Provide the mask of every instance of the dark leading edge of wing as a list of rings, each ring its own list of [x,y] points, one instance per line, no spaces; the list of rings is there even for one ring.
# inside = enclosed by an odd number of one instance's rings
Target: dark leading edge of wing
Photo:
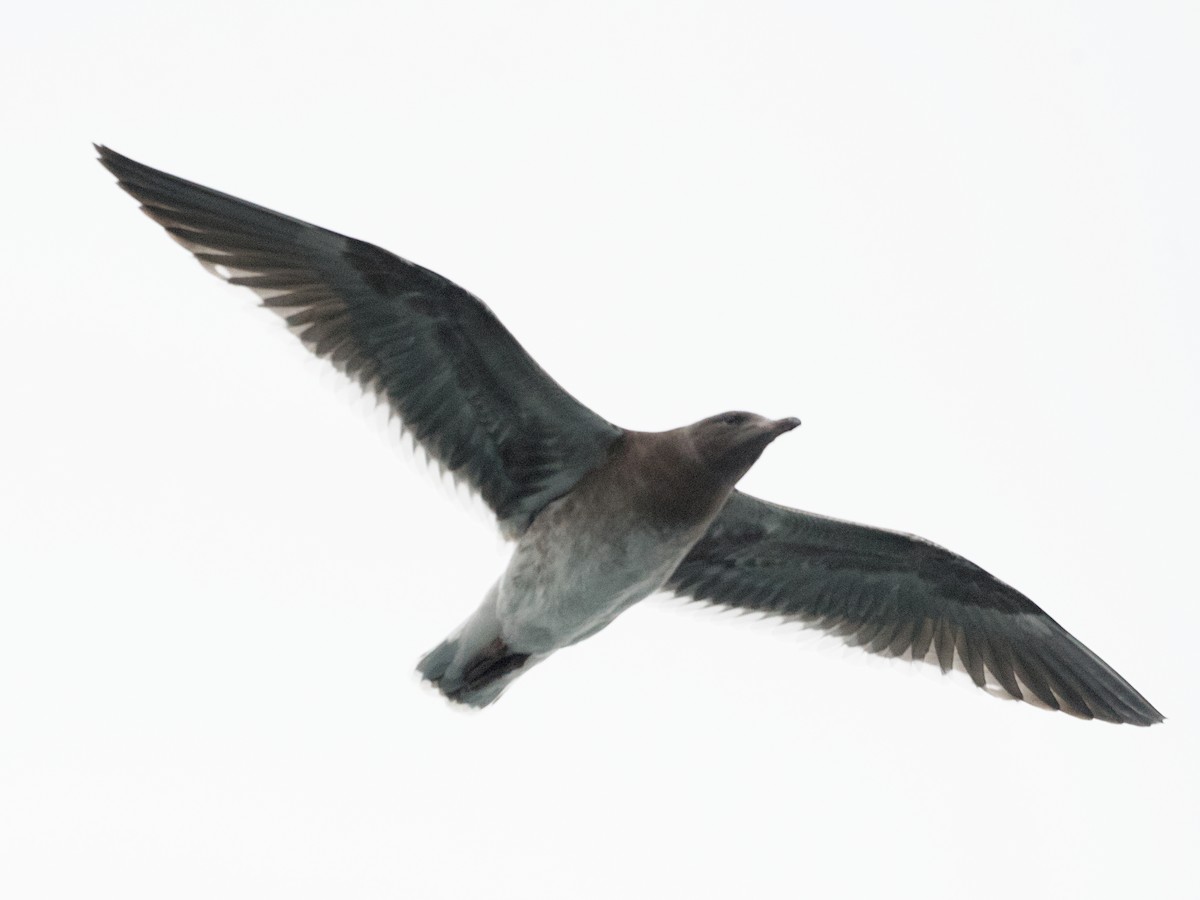
[[[325,357],[385,400],[431,457],[477,491],[495,512],[506,535],[518,535],[545,504],[568,491],[583,474],[604,461],[608,448],[622,432],[571,397],[538,366],[482,302],[441,276],[374,246],[294,219],[142,165],[104,147],[97,147],[101,162],[142,205],[142,209],[196,256],[205,267],[232,283],[254,288],[318,356]]]
[[[809,514],[735,493],[703,539],[696,544],[666,586],[691,598],[795,619],[834,632],[872,652],[923,659],[935,657],[945,672],[958,660],[980,688],[990,679],[1012,697],[1040,703],[1081,717],[1141,725],[1162,722],[1163,716],[1116,672],[1023,595],[965,559],[919,538]]]

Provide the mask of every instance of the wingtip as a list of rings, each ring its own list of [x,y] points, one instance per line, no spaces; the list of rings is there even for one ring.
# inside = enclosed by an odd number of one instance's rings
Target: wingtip
[[[92,143],[97,155],[97,161],[114,175],[122,183],[127,176],[135,175],[141,170],[149,168],[115,151],[103,144]]]
[[[1154,725],[1163,724],[1168,718],[1153,707],[1149,707],[1147,712],[1144,715],[1143,721],[1132,723],[1142,727],[1149,727]]]
[[[1127,708],[1134,714],[1126,717],[1123,722],[1141,727],[1148,727],[1164,723],[1167,718],[1144,697],[1140,693],[1133,691],[1136,702],[1127,703]]]
[[[112,174],[119,177],[119,175],[114,164],[123,158],[105,145],[98,143],[93,143],[93,147],[97,155],[96,158],[98,162]]]

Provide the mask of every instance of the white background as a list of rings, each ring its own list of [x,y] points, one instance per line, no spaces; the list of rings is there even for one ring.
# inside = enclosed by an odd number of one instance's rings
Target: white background
[[[411,897],[415,898],[1195,896],[1198,790],[1196,529],[1198,426],[1198,21],[1195,3],[474,4],[114,3],[26,6],[8,17],[0,41],[4,143],[0,494],[0,894],[6,897]],[[866,656],[826,638],[656,599],[530,674],[482,715],[458,713],[412,678],[413,663],[467,615],[504,564],[505,548],[487,525],[408,464],[381,416],[241,292],[205,275],[93,162],[92,140],[177,174],[379,244],[447,275],[483,297],[546,369],[595,410],[629,428],[666,429],[730,407],[803,418],[804,427],[774,444],[742,486],[783,503],[923,534],[966,555],[1024,591],[1119,670],[1170,718],[1152,730],[1089,723],[990,698],[961,678]]]

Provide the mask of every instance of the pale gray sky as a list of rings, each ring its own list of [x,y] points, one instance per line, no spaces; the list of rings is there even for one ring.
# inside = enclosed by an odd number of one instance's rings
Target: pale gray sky
[[[153,4],[117,2],[22,8],[0,37],[5,170],[2,401],[8,426],[0,471],[0,894],[7,897],[830,897],[1195,896],[1199,756],[1194,572],[1199,450],[1197,12],[1193,3],[726,3]],[[484,298],[546,369],[599,413],[629,428],[668,428],[732,407],[805,421],[770,448],[743,486],[782,503],[921,534],[964,554],[1023,591],[1130,680],[1169,720],[1150,730],[1087,723],[987,697],[960,678],[869,657],[814,634],[650,599],[596,638],[547,661],[481,715],[460,714],[413,680],[412,666],[478,603],[507,553],[488,525],[405,462],[382,417],[242,293],[204,274],[93,162],[91,140],[185,177],[378,244],[441,272]]]

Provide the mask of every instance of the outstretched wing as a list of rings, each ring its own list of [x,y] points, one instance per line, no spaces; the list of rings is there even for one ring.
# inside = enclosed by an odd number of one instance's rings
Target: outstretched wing
[[[482,301],[441,276],[374,246],[294,219],[142,165],[104,147],[97,147],[101,162],[144,210],[211,271],[230,282],[257,290],[266,306],[282,315],[306,345],[383,398],[430,456],[477,492],[494,511],[505,534],[518,535],[545,504],[567,492],[584,473],[602,463],[620,430],[575,400],[537,365]]]
[[[1160,713],[1115,671],[1022,594],[964,558],[920,538],[805,513],[735,492],[705,536],[695,545],[665,587],[691,598],[795,619],[834,632],[872,652],[923,659],[935,657],[944,672],[959,661],[977,685],[984,688],[988,676],[1011,697],[1030,700],[1086,718],[1145,725],[1163,721]]]

